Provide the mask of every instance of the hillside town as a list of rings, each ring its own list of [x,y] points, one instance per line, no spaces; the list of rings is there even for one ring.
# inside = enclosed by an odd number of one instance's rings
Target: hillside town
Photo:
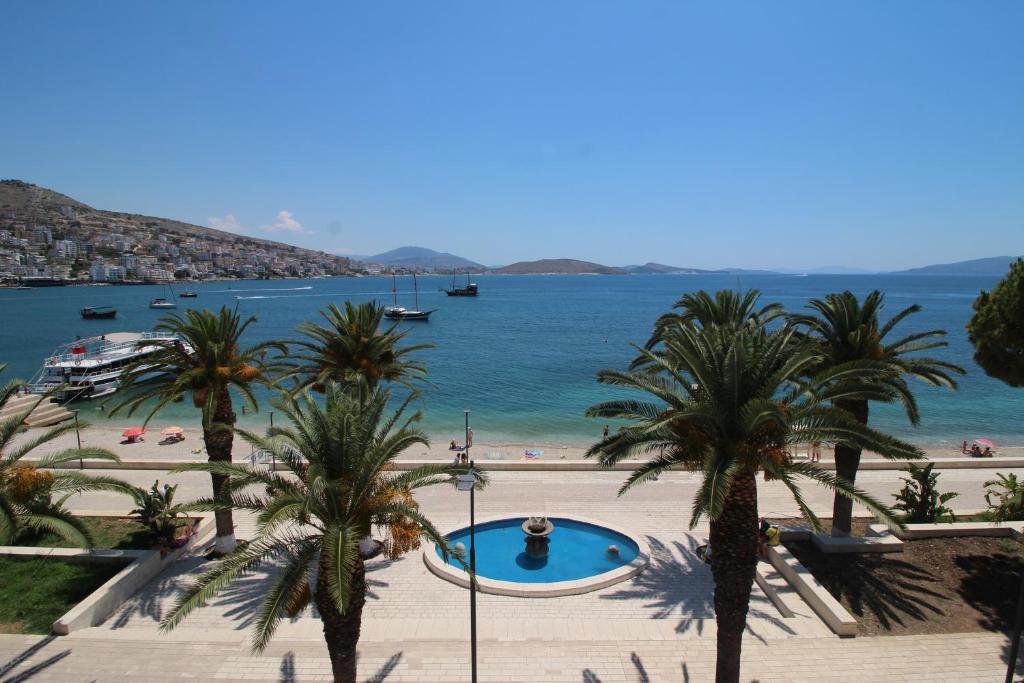
[[[150,217],[99,211],[58,194],[18,181],[3,181],[6,190],[18,190],[26,201],[0,205],[0,280],[9,283],[122,283],[229,278],[310,278],[352,274],[352,263],[344,257]],[[68,200],[60,204],[54,198]]]

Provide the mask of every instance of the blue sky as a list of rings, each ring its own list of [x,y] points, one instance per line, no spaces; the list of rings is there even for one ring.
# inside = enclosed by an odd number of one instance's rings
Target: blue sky
[[[0,86],[0,177],[17,177],[67,193],[94,206],[176,218],[342,253],[372,254],[409,243],[447,250],[490,265],[544,257],[574,257],[616,265],[652,260],[686,267],[815,267],[823,264],[886,269],[1024,251],[1024,2],[921,2],[621,3],[600,2],[286,3],[19,2],[6,5]]]

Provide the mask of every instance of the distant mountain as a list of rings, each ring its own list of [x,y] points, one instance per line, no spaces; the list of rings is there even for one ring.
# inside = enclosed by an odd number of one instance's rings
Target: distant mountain
[[[412,246],[406,246],[372,256],[360,257],[353,257],[360,261],[396,267],[417,268],[429,268],[442,270],[451,269],[466,269],[483,270],[485,267],[478,263],[449,253],[439,252],[427,248]]]
[[[894,272],[893,274],[922,275],[972,275],[1005,276],[1011,264],[1019,257],[1009,256],[997,256],[944,264],[937,264]]]
[[[649,262],[643,265],[633,265],[625,266],[623,269],[632,274],[704,274],[714,272],[714,271],[692,268],[682,268],[653,262]]]
[[[543,260],[518,262],[491,271],[500,274],[628,274],[627,269],[570,259],[541,259]]]

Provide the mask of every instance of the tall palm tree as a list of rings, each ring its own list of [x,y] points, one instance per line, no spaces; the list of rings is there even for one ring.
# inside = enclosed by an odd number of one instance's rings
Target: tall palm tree
[[[217,314],[207,310],[188,310],[184,317],[173,315],[163,319],[156,325],[155,330],[174,334],[174,339],[150,339],[139,343],[149,346],[159,346],[159,350],[140,359],[127,368],[121,379],[122,391],[136,389],[112,409],[111,416],[126,407],[129,415],[148,404],[147,423],[165,406],[190,394],[194,405],[201,410],[204,443],[210,462],[231,462],[235,416],[231,389],[237,391],[252,410],[259,410],[253,391],[255,386],[269,384],[278,365],[276,360],[268,357],[270,350],[287,351],[281,342],[264,342],[248,347],[241,347],[241,339],[246,329],[257,320],[253,316],[243,321],[238,313],[223,306]],[[222,509],[216,513],[216,554],[232,553],[236,545],[231,509]],[[227,481],[224,475],[210,473],[215,497]]]
[[[921,309],[918,305],[907,307],[883,324],[879,317],[885,302],[883,294],[876,290],[866,296],[861,303],[851,291],[829,294],[823,299],[812,299],[808,305],[815,313],[790,316],[793,323],[805,327],[818,346],[822,359],[817,368],[840,368],[847,364],[868,361],[874,363],[877,371],[874,377],[855,377],[842,380],[863,384],[868,382],[878,385],[885,395],[877,401],[901,403],[911,424],[919,425],[920,417],[916,400],[907,379],[914,378],[932,386],[956,389],[957,384],[952,375],[965,373],[963,368],[943,360],[917,355],[921,352],[947,346],[945,330],[932,330],[914,333],[887,344],[886,338],[898,324]],[[837,443],[835,449],[836,473],[848,482],[855,482],[862,451],[856,443]],[[836,495],[833,508],[833,535],[850,534],[852,522],[852,503],[848,498]],[[835,400],[835,406],[849,412],[860,424],[868,425],[870,400],[864,397],[846,397]]]
[[[428,444],[426,435],[414,427],[420,413],[405,417],[411,396],[393,414],[387,414],[390,391],[370,391],[364,381],[355,389],[327,383],[322,407],[307,394],[274,404],[286,415],[290,426],[274,428],[267,437],[244,433],[246,440],[273,453],[289,470],[290,477],[248,466],[225,463],[192,464],[181,469],[206,471],[229,477],[230,505],[257,513],[258,533],[249,546],[217,562],[186,590],[162,623],[162,629],[170,630],[239,575],[275,558],[284,564],[267,594],[255,622],[252,643],[254,651],[263,651],[283,616],[293,616],[313,601],[321,618],[335,681],[349,683],[356,680],[356,652],[366,591],[365,566],[358,544],[376,528],[386,535],[385,551],[391,559],[418,546],[422,535],[448,548],[441,535],[419,509],[412,494],[421,487],[448,482],[467,469],[449,465],[427,465],[402,473],[393,465],[400,452],[415,444]],[[220,509],[222,502],[207,499],[193,506],[199,509]]]
[[[89,530],[80,520],[64,509],[63,504],[69,495],[91,491],[112,491],[129,495],[133,487],[111,477],[102,476],[92,477],[75,470],[53,469],[68,462],[85,458],[120,462],[116,455],[104,449],[94,448],[80,448],[59,450],[30,461],[25,458],[35,451],[76,428],[75,424],[67,422],[45,430],[15,446],[14,438],[27,430],[23,422],[44,397],[23,410],[0,421],[0,546],[8,543],[23,530],[53,533],[72,544],[91,548],[93,540]],[[23,381],[15,379],[7,382],[0,390],[0,408],[25,385]],[[7,365],[0,363],[0,373]],[[80,422],[79,427],[89,426]]]
[[[896,524],[883,504],[810,463],[792,463],[787,449],[795,442],[811,438],[855,443],[896,457],[915,458],[922,454],[917,448],[871,430],[828,403],[832,400],[876,395],[874,391],[850,388],[835,381],[839,372],[855,375],[868,370],[849,367],[804,379],[820,360],[814,349],[800,344],[794,329],[785,322],[772,332],[761,325],[680,325],[662,339],[662,353],[639,349],[647,369],[633,372],[601,371],[598,378],[601,383],[646,393],[650,400],[615,400],[590,407],[588,416],[626,420],[628,425],[589,448],[587,454],[608,467],[635,454],[651,456],[627,478],[619,495],[676,465],[700,473],[703,479],[691,509],[691,529],[705,515],[710,521],[715,614],[718,629],[716,681],[738,682],[742,639],[755,570],[758,539],[758,499],[756,476],[760,471],[788,487],[803,515],[817,528],[818,520],[804,501],[797,480],[802,477],[832,489],[863,504],[888,523]]]
[[[426,368],[411,356],[417,352],[431,348],[432,344],[399,345],[408,332],[398,332],[396,324],[383,329],[384,308],[372,302],[355,305],[346,300],[343,311],[332,303],[321,314],[328,324],[322,325],[307,320],[296,328],[305,338],[290,343],[299,348],[289,375],[297,378],[299,388],[313,388],[319,391],[330,381],[352,386],[360,377],[373,389],[382,381],[395,382],[409,386],[413,380],[424,378]]]

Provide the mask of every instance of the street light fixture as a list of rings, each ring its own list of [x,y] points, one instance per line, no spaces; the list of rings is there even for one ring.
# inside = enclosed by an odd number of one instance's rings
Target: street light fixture
[[[466,441],[466,458],[469,462],[469,469],[467,473],[458,476],[456,484],[459,491],[468,491],[470,495],[470,546],[469,550],[470,560],[470,610],[471,632],[471,653],[472,683],[477,683],[477,640],[476,617],[476,594],[477,590],[475,560],[475,493],[476,475],[473,461],[469,459],[469,411],[465,409]]]

